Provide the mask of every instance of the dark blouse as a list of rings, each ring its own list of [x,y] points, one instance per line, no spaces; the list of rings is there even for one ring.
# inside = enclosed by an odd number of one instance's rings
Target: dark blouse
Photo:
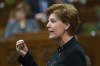
[[[61,47],[58,47],[58,48],[54,54],[49,61],[48,60],[47,66],[87,66],[85,53],[84,52],[82,48],[81,48],[79,44],[75,38],[73,38],[70,40],[65,44]],[[22,64],[24,66],[37,66],[37,65],[32,56],[31,56],[29,52],[23,57],[21,55],[18,59],[18,62]]]

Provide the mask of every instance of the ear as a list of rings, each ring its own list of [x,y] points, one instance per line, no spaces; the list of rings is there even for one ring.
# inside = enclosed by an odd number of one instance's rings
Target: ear
[[[70,26],[70,24],[68,23],[64,24],[66,25],[65,27],[65,31],[66,29],[67,31]]]

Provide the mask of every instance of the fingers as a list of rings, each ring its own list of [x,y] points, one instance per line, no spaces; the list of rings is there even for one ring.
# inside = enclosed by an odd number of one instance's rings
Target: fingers
[[[28,49],[24,42],[24,40],[18,40],[16,43],[16,49],[18,53],[19,54],[23,56],[24,57],[28,51]]]
[[[24,43],[24,40],[18,40],[16,43],[16,45],[18,45]]]
[[[18,40],[16,43],[16,50],[18,50],[23,49],[23,48],[25,44],[24,45],[24,40]]]

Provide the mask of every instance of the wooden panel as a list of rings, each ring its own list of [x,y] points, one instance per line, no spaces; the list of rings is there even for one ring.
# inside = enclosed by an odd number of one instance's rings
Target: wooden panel
[[[46,66],[46,64],[50,57],[54,52],[57,47],[57,46],[56,42],[49,39],[48,37],[48,33],[44,31],[45,32],[42,32],[34,34],[35,33],[29,34],[22,34],[18,35],[17,33],[16,37],[13,37],[7,40],[0,42],[0,54],[1,52],[0,57],[0,66],[19,66],[18,62],[17,61],[17,53],[15,48],[15,44],[17,40],[22,39],[24,39],[26,44],[27,44],[28,47],[31,54],[32,54],[39,66]],[[99,46],[100,40],[100,36],[90,37],[92,36],[87,36],[81,35],[83,36],[78,36],[78,40],[81,44],[81,46],[85,49],[86,55],[88,55],[91,61],[91,65],[94,66],[100,66],[100,61],[99,63],[100,59],[100,54],[99,50],[100,50]]]
[[[8,65],[7,61],[8,63],[8,56],[6,55],[8,55],[7,51],[8,53],[7,48],[4,44],[3,46],[0,42],[0,66],[7,66]]]
[[[86,22],[90,22],[88,21],[93,22],[98,22],[98,15],[97,17],[96,12],[93,7],[88,7],[84,6],[79,8],[80,14],[82,21]]]
[[[89,57],[91,61],[91,66],[100,66],[100,64],[98,63],[100,60],[100,55],[97,54],[100,54],[99,49],[100,51],[100,48],[98,48],[99,46],[100,40],[100,36],[93,36],[95,37],[91,36],[86,36],[82,35],[84,36],[79,36],[78,39],[81,44],[81,45],[85,50],[86,53]]]

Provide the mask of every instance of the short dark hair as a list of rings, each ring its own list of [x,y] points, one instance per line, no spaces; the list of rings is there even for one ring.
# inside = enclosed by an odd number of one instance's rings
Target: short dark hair
[[[67,31],[68,31],[68,34],[71,35],[75,35],[79,24],[80,23],[79,19],[79,15],[78,10],[75,8],[76,7],[71,4],[54,4],[48,8],[46,12],[47,16],[50,16],[50,14],[55,13],[62,21],[62,22],[71,24],[70,25],[70,26]]]

